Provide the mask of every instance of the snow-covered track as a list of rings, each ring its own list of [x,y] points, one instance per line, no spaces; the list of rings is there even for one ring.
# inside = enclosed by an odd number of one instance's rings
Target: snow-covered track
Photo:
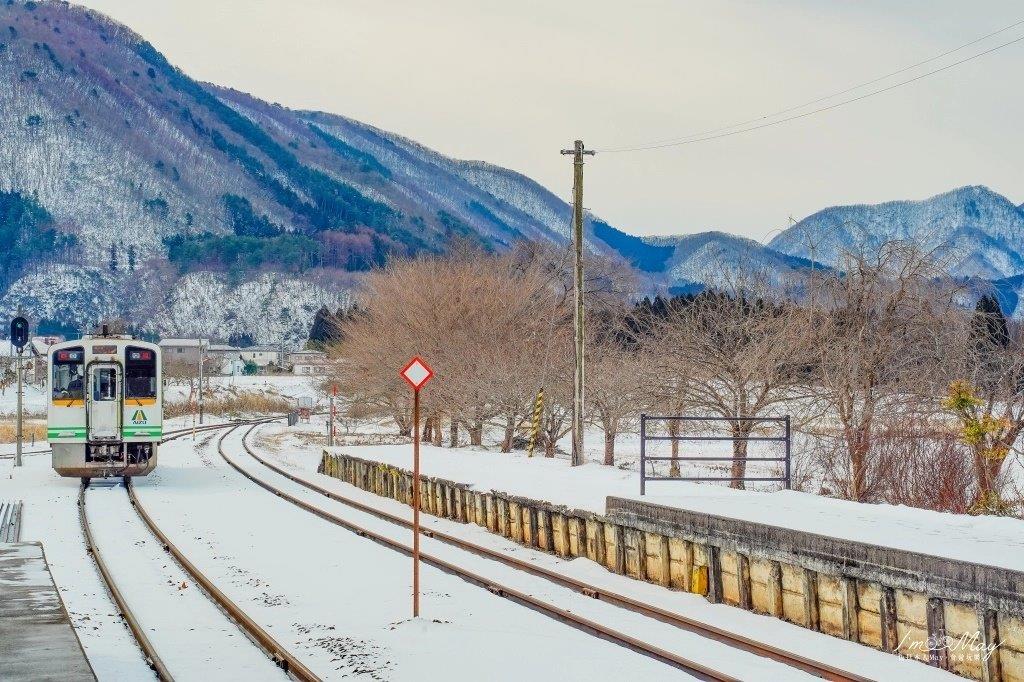
[[[268,656],[292,678],[305,682],[319,682],[320,678],[284,647],[229,598],[176,547],[154,522],[136,495],[130,479],[126,479],[125,484],[131,504],[145,524],[166,550],[207,594]]]
[[[91,555],[108,590],[118,609],[119,613],[129,628],[145,657],[146,662],[162,682],[173,682],[173,677],[161,659],[120,590],[94,540],[85,509],[87,485],[83,484],[80,488],[78,500],[79,517],[87,551]]]
[[[126,478],[124,483],[132,507],[159,543],[197,583],[202,586],[212,602],[277,665],[293,679],[319,681],[318,677],[290,654],[225,596],[167,539],[141,505],[134,493],[130,480]],[[93,559],[100,575],[123,620],[128,627],[142,652],[146,663],[162,682],[173,682],[174,677],[160,656],[137,615],[130,606],[97,544],[86,510],[86,493],[89,484],[83,484],[79,491],[78,501],[79,519],[87,551]],[[179,429],[169,432],[163,442],[186,436],[194,432],[236,428],[240,423],[234,422],[191,428]],[[244,424],[260,424],[280,417],[270,417],[240,422]]]
[[[738,679],[702,663],[649,643],[597,621],[585,617],[522,591],[497,582],[491,578],[468,570],[458,564],[422,551],[420,557],[423,562],[505,598],[581,630],[682,670],[697,679],[725,682]],[[412,550],[410,546],[320,508],[275,486],[263,478],[254,475],[229,457],[224,451],[223,440],[231,431],[224,433],[218,440],[217,446],[219,454],[229,465],[254,483],[271,493],[327,521],[402,554],[411,555]]]
[[[501,563],[515,569],[544,579],[582,594],[649,617],[745,651],[772,659],[826,680],[837,682],[871,682],[870,678],[838,668],[825,662],[817,661],[642,601],[568,576],[441,531],[421,528],[421,533],[443,543]],[[257,453],[247,440],[257,425],[253,425],[246,432],[241,441],[245,452],[262,465],[305,488],[340,503],[404,528],[411,529],[412,521],[387,511],[334,492],[293,473]],[[232,462],[221,452],[222,457],[252,480],[256,480]],[[270,488],[259,481],[255,482],[270,490]],[[282,496],[279,490],[274,489],[275,494]]]

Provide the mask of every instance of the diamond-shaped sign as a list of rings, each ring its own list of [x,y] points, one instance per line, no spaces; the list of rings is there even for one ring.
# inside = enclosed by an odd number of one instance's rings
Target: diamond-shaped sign
[[[400,372],[403,379],[416,391],[420,390],[434,375],[433,371],[427,363],[417,356],[414,356]]]

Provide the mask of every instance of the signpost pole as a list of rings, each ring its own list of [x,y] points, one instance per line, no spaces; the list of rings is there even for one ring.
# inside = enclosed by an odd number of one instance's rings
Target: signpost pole
[[[204,376],[204,348],[203,339],[199,338],[199,361],[198,382],[199,386],[198,403],[198,420],[200,425],[203,424],[204,410],[203,388]]]
[[[329,437],[329,445],[332,446],[335,444],[335,431],[336,411],[336,407],[337,385],[332,385],[332,395],[330,401],[330,414]]]
[[[413,520],[413,586],[413,618],[419,617],[419,603],[420,523],[419,519],[421,487],[420,476],[420,391],[433,376],[433,371],[427,363],[415,355],[400,372],[400,376],[409,384],[413,392],[413,410],[411,427],[413,440],[413,469],[412,492]]]
[[[18,349],[17,366],[17,414],[15,466],[18,467],[22,466],[23,428],[23,353],[23,347]]]
[[[420,551],[419,545],[420,531],[419,513],[420,509],[420,463],[419,448],[420,444],[419,421],[419,398],[420,390],[415,388],[413,395],[413,521],[413,617],[419,617],[419,573]]]

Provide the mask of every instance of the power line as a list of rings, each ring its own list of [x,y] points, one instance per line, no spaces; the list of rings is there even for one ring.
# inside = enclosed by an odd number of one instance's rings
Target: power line
[[[1018,25],[1024,22],[1022,20],[1013,25],[938,56],[929,59],[917,64],[819,99],[744,122],[738,123],[683,137],[626,148],[598,149],[600,153],[615,153],[651,150],[697,143],[731,136],[777,125],[834,109],[907,85],[971,61],[1024,40],[1023,36],[933,70],[894,84],[867,93],[806,112],[753,126],[730,131],[730,129],[803,108],[810,105],[860,88],[868,84],[877,82],[947,55]]]

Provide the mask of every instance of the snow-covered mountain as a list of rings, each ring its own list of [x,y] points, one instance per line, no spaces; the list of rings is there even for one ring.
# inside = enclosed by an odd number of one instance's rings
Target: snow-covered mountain
[[[338,115],[287,109],[230,89],[194,81],[174,67],[146,40],[98,13],[61,2],[16,0],[0,3],[0,224],[6,220],[22,250],[0,255],[0,308],[8,311],[22,304],[35,319],[55,323],[52,314],[86,325],[116,309],[162,333],[184,333],[205,323],[217,329],[218,310],[194,308],[188,326],[177,323],[184,296],[201,296],[196,287],[171,277],[209,271],[238,284],[254,280],[307,281],[328,299],[342,295],[346,278],[337,273],[365,270],[396,255],[444,251],[456,241],[472,242],[501,251],[519,240],[567,241],[570,211],[565,201],[521,174],[482,162],[451,159],[395,134]],[[639,241],[606,224],[588,219],[588,247],[596,252],[615,252],[601,237]],[[154,307],[114,306],[124,278],[140,290],[153,283],[155,290],[135,292]],[[258,337],[267,330],[255,327],[247,331]],[[32,217],[15,224],[12,214]]]
[[[158,334],[246,335],[262,342],[301,341],[317,307],[343,303],[357,274],[399,255],[443,251],[462,241],[501,252],[523,239],[567,243],[571,211],[565,201],[522,174],[486,163],[451,159],[406,138],[340,115],[287,109],[232,89],[191,80],[139,35],[95,12],[54,0],[0,2],[0,315],[21,307],[45,328],[90,326],[100,318],[119,316]],[[923,201],[832,208],[813,214],[766,245],[718,232],[654,239],[633,236],[591,215],[586,219],[587,248],[622,259],[636,270],[645,289],[692,289],[751,271],[781,285],[807,267],[809,258],[832,265],[843,248],[877,245],[892,237],[915,239],[948,255],[953,273],[995,280],[1024,273],[1024,211],[985,187],[967,187]]]
[[[753,240],[717,231],[711,231],[690,235],[649,238],[645,240],[652,245],[671,248],[671,255],[666,259],[661,279],[669,288],[677,290],[696,288],[709,285],[726,287],[744,283],[761,283],[773,286],[785,286],[799,277],[800,272],[810,267],[810,262],[800,258],[783,254]]]
[[[934,252],[947,264],[950,273],[957,276],[997,279],[1024,273],[1024,211],[1005,197],[983,186],[967,186],[920,201],[895,201],[874,205],[856,205],[827,208],[804,219],[775,237],[768,245],[776,251],[837,266],[841,252],[852,250],[874,250],[890,239],[911,240],[923,248]]]

